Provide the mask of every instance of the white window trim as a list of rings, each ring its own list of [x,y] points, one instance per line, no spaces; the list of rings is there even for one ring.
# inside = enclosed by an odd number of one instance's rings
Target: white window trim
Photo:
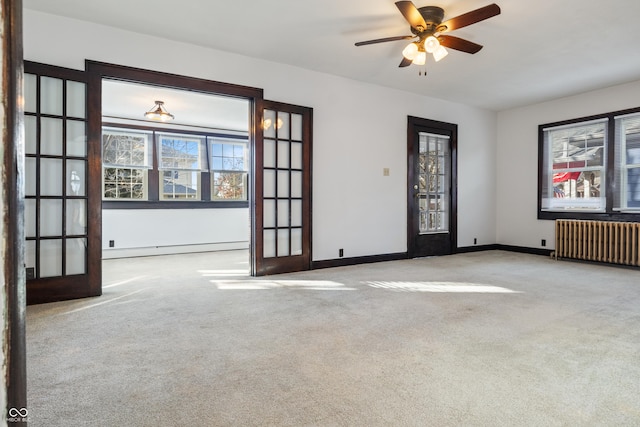
[[[601,213],[606,211],[606,193],[604,193],[606,188],[607,154],[609,144],[607,131],[609,123],[609,118],[598,119],[582,121],[565,125],[546,127],[542,129],[543,135],[543,141],[544,145],[543,149],[546,156],[547,169],[541,172],[546,175],[542,178],[542,182],[547,185],[546,191],[551,197],[541,199],[541,210],[544,212],[570,212]],[[553,169],[554,162],[553,155],[554,151],[552,150],[553,142],[549,136],[551,132],[565,129],[578,128],[596,124],[603,123],[605,124],[602,149],[603,149],[603,161],[601,166],[588,166],[580,168],[571,168]],[[570,172],[584,172],[587,171],[600,171],[600,186],[602,194],[596,198],[582,197],[584,198],[575,198],[571,197],[559,198],[553,197],[554,193],[553,175],[557,173]]]
[[[140,165],[136,165],[128,163],[113,163],[103,162],[102,167],[102,177],[101,181],[102,189],[102,201],[148,201],[148,170],[152,168],[151,154],[150,149],[150,144],[152,133],[148,131],[124,130],[108,127],[104,127],[101,133],[101,149],[104,150],[104,135],[125,136],[143,136],[145,140],[144,149],[144,164]],[[143,171],[143,179],[142,183],[143,189],[143,198],[126,198],[122,197],[112,198],[105,196],[105,169],[122,169],[139,170]]]
[[[628,183],[628,170],[633,169],[640,168],[640,163],[628,164],[627,161],[627,142],[626,133],[623,128],[619,135],[623,138],[618,144],[620,152],[620,164],[618,164],[620,176],[620,195],[621,207],[614,207],[614,210],[621,212],[625,212],[636,213],[640,212],[640,207],[628,207],[628,200],[626,196],[629,184]],[[620,120],[621,125],[624,125],[624,119],[631,118],[640,118],[640,113],[632,113],[614,117],[614,126],[617,126],[618,120]]]
[[[241,202],[248,201],[249,196],[248,191],[248,172],[247,168],[248,162],[248,139],[240,139],[220,137],[208,137],[210,153],[210,170],[211,200],[217,202]],[[242,178],[244,189],[244,199],[220,199],[215,197],[215,190],[216,186],[215,181],[215,173],[234,173],[242,176]],[[213,144],[217,144],[241,146],[243,150],[243,169],[215,169],[213,159]]]

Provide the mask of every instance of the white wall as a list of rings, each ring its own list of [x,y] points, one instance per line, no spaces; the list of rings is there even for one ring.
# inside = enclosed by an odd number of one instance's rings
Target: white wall
[[[547,239],[547,248],[554,249],[554,235],[553,220],[537,220],[537,189],[538,125],[632,108],[640,106],[640,81],[525,107],[503,111],[498,114],[497,181],[497,242],[502,244],[534,248],[541,248],[541,239]]]
[[[338,248],[343,248],[347,257],[406,252],[406,132],[408,115],[459,124],[459,188],[458,246],[470,246],[477,237],[479,244],[490,244],[496,241],[495,205],[495,186],[496,114],[489,111],[358,82],[343,78],[176,42],[159,42],[156,38],[27,10],[25,14],[25,59],[77,69],[84,69],[84,60],[88,59],[262,88],[267,99],[312,107],[314,111],[313,172],[313,260],[338,258]],[[109,240],[111,225],[105,224],[104,238]],[[390,167],[390,176],[384,177],[381,170]]]
[[[199,251],[242,249],[248,248],[250,229],[248,208],[225,208],[223,209],[174,209],[170,210],[156,209],[137,210],[133,209],[122,210],[116,209],[103,209],[103,258],[180,253]],[[114,248],[108,247],[111,239],[114,243]],[[194,225],[198,226],[194,234]]]

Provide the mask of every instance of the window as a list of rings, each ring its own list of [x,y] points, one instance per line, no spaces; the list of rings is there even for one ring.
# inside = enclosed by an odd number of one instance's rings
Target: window
[[[450,187],[448,180],[449,171],[447,170],[450,140],[449,136],[429,133],[419,132],[419,158],[418,186],[419,208],[420,213],[419,226],[420,234],[433,233],[441,233],[449,230],[448,220],[449,216],[447,211],[449,204],[448,196]]]
[[[538,218],[543,219],[570,218],[581,219],[606,219],[636,221],[640,220],[640,108],[623,112],[616,112],[589,118],[540,126],[539,157],[539,205]]]
[[[211,151],[212,155],[211,160],[212,196],[212,200],[247,200],[247,167],[246,154],[247,146],[246,141],[217,138],[211,139]]]
[[[246,136],[225,135],[178,131],[158,131],[148,128],[119,125],[103,126],[102,139],[103,161],[103,201],[107,202],[104,207],[149,207],[153,204],[163,203],[175,207],[208,207],[202,202],[217,203],[217,207],[245,207],[248,200],[247,184],[248,174],[248,141]]]
[[[158,134],[158,152],[159,160],[158,164],[160,184],[160,200],[201,200],[201,172],[206,164],[205,137],[191,137],[182,135],[166,134]]]
[[[103,165],[103,200],[147,200],[146,183],[151,162],[150,155],[150,142],[151,133],[147,132],[121,131],[113,129],[104,129],[102,137]]]
[[[606,207],[603,181],[605,177],[604,171],[606,152],[606,120],[597,121],[543,129],[546,154],[544,159],[546,172],[543,176],[542,205],[542,210],[568,210],[601,211]]]
[[[616,132],[616,158],[615,165],[617,166],[616,175],[616,180],[620,190],[614,202],[614,208],[622,210],[640,209],[640,114],[634,114],[622,117],[617,117],[615,122]]]

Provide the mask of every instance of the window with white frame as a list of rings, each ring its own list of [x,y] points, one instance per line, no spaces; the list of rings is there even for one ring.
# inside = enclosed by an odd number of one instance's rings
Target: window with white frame
[[[158,166],[159,174],[159,199],[164,200],[201,200],[201,172],[206,169],[206,137],[175,134],[157,133]]]
[[[221,201],[247,201],[247,141],[241,139],[219,138],[210,138],[211,164],[211,176],[212,200]]]
[[[615,157],[615,164],[616,170],[615,177],[617,186],[620,190],[614,200],[614,209],[623,211],[628,210],[640,210],[640,114],[635,114],[615,117],[616,152]]]
[[[147,200],[147,187],[148,171],[151,167],[151,132],[122,130],[105,128],[102,134],[103,180],[103,200]]]
[[[605,179],[606,175],[605,171],[607,146],[607,119],[591,121],[543,129],[543,161],[541,181],[542,185],[541,192],[541,209],[548,211],[586,211],[597,212],[602,211],[606,208]]]

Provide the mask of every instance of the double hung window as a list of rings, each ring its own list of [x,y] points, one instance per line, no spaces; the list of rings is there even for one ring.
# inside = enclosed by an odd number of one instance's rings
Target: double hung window
[[[543,160],[545,172],[542,178],[543,183],[542,192],[542,210],[568,210],[601,211],[606,208],[604,183],[607,136],[605,119],[591,122],[543,129],[544,136],[545,156]]]
[[[159,160],[158,165],[160,180],[160,200],[201,200],[201,174],[206,164],[206,138],[180,135],[158,133],[157,138],[158,156]]]
[[[634,114],[615,118],[616,136],[616,156],[615,160],[616,172],[616,182],[617,186],[620,190],[617,194],[614,203],[614,208],[621,210],[640,210],[640,114]]]
[[[246,143],[237,140],[221,138],[211,138],[211,162],[212,196],[212,200],[247,200],[247,174],[246,153],[247,147]]]
[[[147,191],[148,171],[151,167],[151,146],[152,136],[151,132],[110,129],[104,129],[102,137],[103,157],[103,199],[108,200],[147,200]]]
[[[539,204],[538,217],[542,219],[570,218],[583,219],[606,219],[636,221],[640,221],[640,109],[616,112],[590,118],[539,126]]]

